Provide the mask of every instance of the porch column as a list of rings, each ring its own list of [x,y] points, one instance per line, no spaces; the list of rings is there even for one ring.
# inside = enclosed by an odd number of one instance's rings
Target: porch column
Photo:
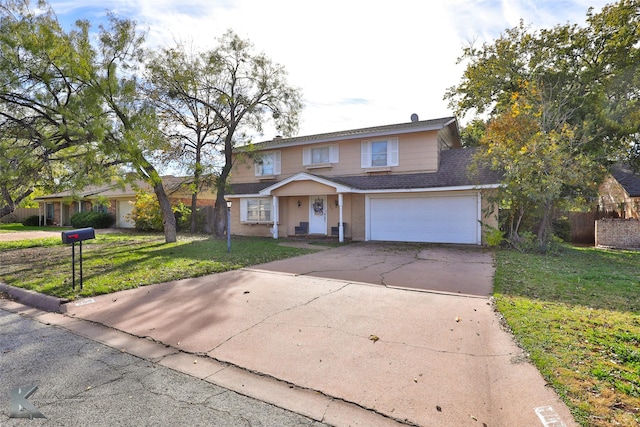
[[[62,226],[64,224],[63,213],[63,201],[60,201],[60,217],[58,226]],[[55,211],[54,213],[54,218],[55,216]]]
[[[274,239],[278,239],[278,223],[279,219],[278,204],[278,198],[277,196],[273,196],[272,201],[272,210],[274,223],[273,228],[273,237]]]
[[[344,236],[343,215],[343,194],[339,192],[338,196],[339,214],[339,242],[344,242]]]

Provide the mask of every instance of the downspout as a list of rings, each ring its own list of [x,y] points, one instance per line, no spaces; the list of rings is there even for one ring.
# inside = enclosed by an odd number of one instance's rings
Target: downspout
[[[344,242],[344,235],[343,214],[343,194],[339,192],[338,196],[339,214],[339,241],[340,243]]]
[[[272,201],[272,207],[274,223],[273,228],[273,237],[274,239],[278,239],[278,223],[279,219],[278,204],[278,198],[277,196],[273,196]]]

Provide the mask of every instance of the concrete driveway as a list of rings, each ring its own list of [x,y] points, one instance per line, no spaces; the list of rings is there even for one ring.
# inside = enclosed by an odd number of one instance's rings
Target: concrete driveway
[[[494,268],[493,251],[489,249],[475,246],[451,245],[427,245],[400,243],[368,243],[358,243],[294,258],[277,261],[252,267],[253,269],[368,283],[391,287],[417,289],[471,295],[488,296],[492,293]]]
[[[401,245],[355,244],[282,261],[261,265],[254,268],[144,287],[67,304],[67,314],[73,318],[89,320],[174,349],[187,357],[172,355],[157,358],[158,362],[333,425],[514,426],[556,426],[575,425],[566,406],[556,396],[502,326],[488,297],[493,269],[491,253],[479,248]],[[286,393],[263,386],[248,386],[255,378],[268,379],[284,386]],[[211,365],[194,365],[196,355],[210,361]],[[230,368],[245,374],[229,381]],[[409,288],[432,289],[454,293],[419,292]],[[300,391],[304,397],[292,397],[288,392]],[[335,408],[350,404],[350,412]]]

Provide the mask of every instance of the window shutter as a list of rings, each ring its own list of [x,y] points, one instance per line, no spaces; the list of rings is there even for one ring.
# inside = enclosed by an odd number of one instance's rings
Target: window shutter
[[[388,150],[387,154],[388,158],[388,166],[398,166],[399,162],[399,156],[398,139],[394,138],[389,140],[387,150]]]
[[[281,172],[281,151],[277,151],[273,153],[274,159],[274,166],[273,171],[274,169],[274,175],[279,175]]]
[[[338,163],[339,161],[339,146],[336,144],[329,146],[329,159],[330,163]]]
[[[370,150],[370,142],[368,141],[363,141],[361,144],[361,166],[362,168],[366,168],[370,167],[371,163]]]
[[[303,166],[306,166],[311,164],[311,148],[305,147],[307,148],[303,148]]]
[[[255,176],[261,176],[262,174],[262,166],[260,162],[260,159],[254,158],[255,174]]]
[[[246,198],[242,198],[241,200],[240,198],[240,221],[242,222],[246,222],[247,220],[247,215],[248,205],[247,200]]]

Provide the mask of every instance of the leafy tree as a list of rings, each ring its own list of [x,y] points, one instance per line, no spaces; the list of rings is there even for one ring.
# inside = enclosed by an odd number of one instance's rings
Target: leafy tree
[[[475,119],[462,128],[460,133],[461,141],[463,147],[476,147],[480,145],[480,143],[486,132],[486,128],[487,124],[483,120],[479,119]]]
[[[155,111],[139,94],[135,72],[141,58],[144,36],[137,33],[134,22],[109,17],[109,27],[100,26],[97,40],[91,40],[89,21],[77,21],[74,29],[68,32],[63,30],[51,8],[43,1],[39,2],[37,12],[31,11],[29,1],[9,0],[0,4],[0,118],[4,126],[1,141],[13,150],[11,157],[0,163],[2,170],[13,165],[21,176],[32,172],[36,182],[48,179],[77,186],[85,185],[91,177],[103,176],[115,165],[126,164],[152,185],[164,215],[165,238],[168,243],[176,240],[175,219],[158,173],[149,160],[149,154],[161,144],[162,139],[157,130]]]
[[[302,108],[300,91],[287,83],[285,69],[280,65],[274,63],[262,53],[256,55],[250,42],[242,39],[229,30],[219,41],[219,46],[203,55],[204,66],[209,72],[202,76],[201,86],[204,93],[214,95],[210,98],[190,93],[183,94],[209,108],[215,115],[215,120],[222,127],[220,137],[222,144],[223,165],[216,180],[215,233],[219,237],[224,235],[226,222],[226,205],[225,198],[227,182],[232,166],[232,154],[234,147],[249,143],[247,135],[251,132],[261,132],[267,120],[272,120],[283,135],[290,135],[296,130],[298,123],[298,116]]]
[[[597,193],[599,184],[604,176],[604,169],[597,164],[592,156],[582,150],[582,143],[571,126],[566,125],[558,130],[545,131],[540,125],[538,109],[527,100],[527,96],[536,96],[536,91],[528,86],[514,101],[510,111],[506,111],[494,118],[488,126],[486,134],[481,140],[483,149],[479,153],[478,160],[489,164],[492,168],[503,170],[503,187],[497,194],[497,199],[509,208],[508,229],[508,239],[517,246],[521,242],[520,227],[526,214],[532,214],[539,218],[537,233],[537,246],[539,250],[546,251],[553,235],[552,220],[555,208],[562,207],[567,208],[584,202]]]
[[[95,147],[83,142],[94,139],[93,134],[96,129],[92,127],[94,111],[88,110],[78,95],[83,89],[82,85],[65,76],[78,60],[72,40],[60,27],[52,11],[41,4],[41,10],[37,13],[30,11],[28,2],[8,1],[0,4],[0,144],[3,155],[0,159],[0,186],[5,206],[9,211],[30,195],[37,184],[49,190],[55,190],[60,182],[86,183],[98,171],[102,174],[109,170],[110,160],[99,155]]]
[[[637,141],[640,125],[638,111],[639,79],[637,74],[640,44],[639,0],[622,0],[604,8],[601,13],[588,12],[588,26],[584,28],[568,24],[533,32],[523,24],[508,30],[498,39],[479,48],[465,47],[461,60],[469,61],[461,82],[447,91],[445,97],[460,116],[471,115],[478,118],[488,115],[489,123],[486,134],[480,141],[483,148],[483,158],[495,168],[505,171],[505,187],[501,193],[508,201],[515,214],[511,235],[516,237],[523,215],[533,213],[541,217],[537,232],[539,248],[545,248],[551,237],[550,215],[558,205],[583,200],[593,189],[593,185],[602,175],[602,167],[630,151],[631,143]]]
[[[190,50],[182,43],[175,47],[164,49],[157,53],[153,53],[147,63],[146,93],[159,110],[161,130],[168,144],[159,153],[162,160],[168,163],[177,163],[187,167],[193,177],[191,188],[191,212],[197,212],[197,197],[204,185],[213,185],[212,179],[206,179],[213,176],[214,168],[220,160],[220,155],[217,149],[221,149],[223,125],[210,105],[215,103],[218,95],[210,86],[205,85],[205,76],[217,72],[211,65],[206,54],[197,54]],[[191,215],[190,230],[194,233],[198,230],[197,215]]]

